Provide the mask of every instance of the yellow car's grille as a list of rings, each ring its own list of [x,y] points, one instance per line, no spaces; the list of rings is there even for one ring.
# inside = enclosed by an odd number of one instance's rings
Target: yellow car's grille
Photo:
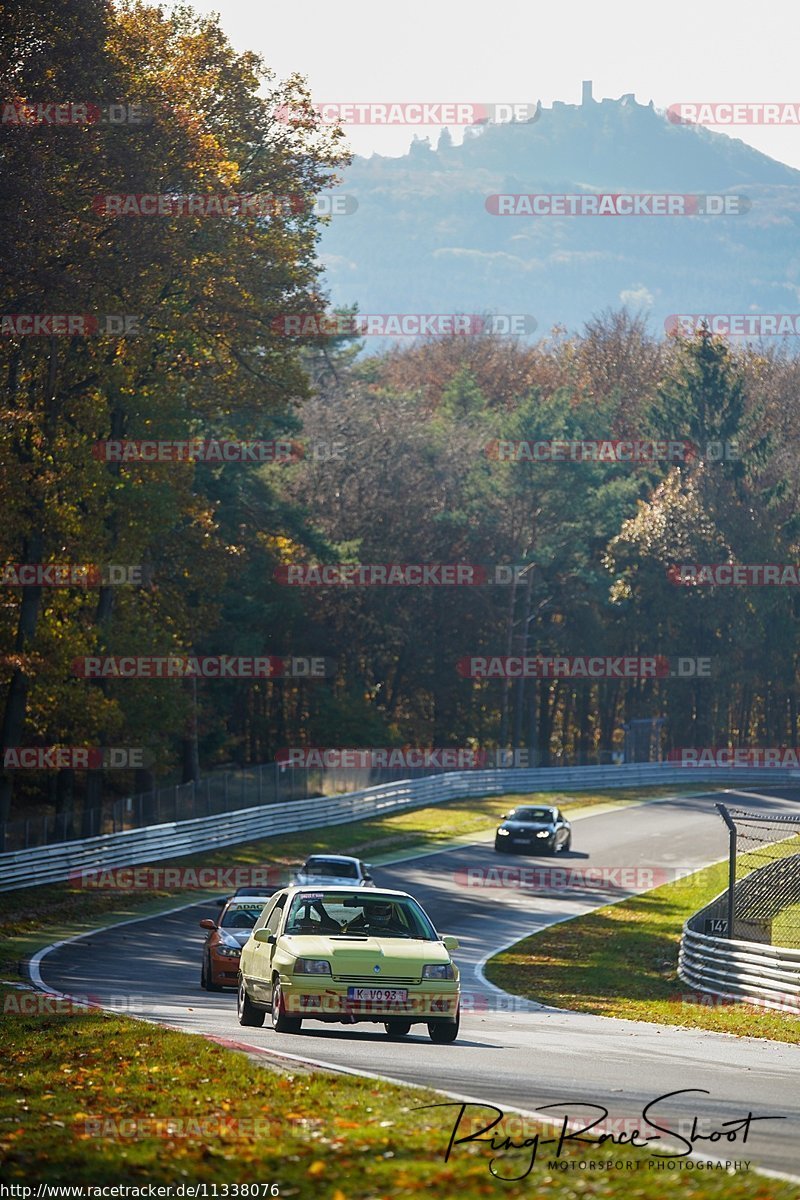
[[[408,977],[400,977],[369,973],[369,975],[342,974],[333,976],[334,981],[338,982],[359,984],[365,986],[370,985],[379,987],[385,985],[391,986],[396,985],[411,985],[420,983],[420,978]]]

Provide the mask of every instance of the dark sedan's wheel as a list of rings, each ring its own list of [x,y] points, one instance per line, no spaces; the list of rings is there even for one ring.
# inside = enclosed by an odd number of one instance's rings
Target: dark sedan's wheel
[[[460,1009],[453,1020],[441,1020],[428,1023],[428,1030],[431,1041],[438,1044],[449,1044],[455,1042],[459,1032],[460,1020]]]
[[[567,837],[561,848],[563,853],[565,853],[571,850],[571,832]]]
[[[384,1027],[387,1034],[392,1039],[404,1037],[410,1032],[411,1026],[411,1022],[406,1020],[392,1019],[384,1023]]]
[[[222,986],[214,983],[211,968],[210,961],[208,955],[204,955],[202,962],[201,971],[200,984],[201,988],[210,992],[218,992],[222,990]]]
[[[303,1018],[291,1017],[287,1015],[279,980],[276,979],[273,984],[271,1014],[272,1029],[279,1033],[300,1033]]]
[[[237,1016],[240,1026],[259,1027],[263,1026],[266,1015],[264,1011],[255,1007],[251,1002],[246,992],[244,981],[240,979],[237,995]]]

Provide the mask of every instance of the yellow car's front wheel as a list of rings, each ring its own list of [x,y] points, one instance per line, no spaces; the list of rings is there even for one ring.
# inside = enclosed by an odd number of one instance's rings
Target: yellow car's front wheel
[[[460,1024],[460,1008],[456,1013],[454,1020],[441,1020],[433,1021],[428,1023],[428,1030],[431,1041],[438,1044],[446,1044],[453,1043],[458,1036]]]

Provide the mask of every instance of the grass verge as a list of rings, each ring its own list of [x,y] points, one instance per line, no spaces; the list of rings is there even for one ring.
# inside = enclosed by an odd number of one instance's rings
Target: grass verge
[[[494,1153],[487,1143],[456,1146],[449,1163],[443,1157],[458,1108],[419,1108],[444,1102],[441,1094],[324,1072],[265,1068],[243,1054],[227,1052],[205,1039],[106,1014],[89,1012],[69,1015],[4,1016],[4,1051],[0,1072],[0,1157],[5,1183],[127,1184],[276,1184],[282,1200],[393,1200],[421,1194],[472,1200],[502,1194],[510,1200],[542,1196],[549,1199],[640,1200],[795,1200],[797,1186],[743,1172],[652,1169],[647,1151],[568,1144],[553,1167],[555,1147],[540,1146],[533,1170],[521,1181],[501,1184],[488,1170]],[[531,1150],[493,1158],[499,1174],[520,1175],[530,1161]],[[570,1164],[589,1159],[633,1163],[630,1169],[574,1170]],[[520,1140],[519,1119],[510,1118],[498,1132]],[[552,1127],[543,1126],[543,1137],[553,1137]]]
[[[771,1039],[792,1043],[800,1043],[800,1016],[768,1011],[751,1004],[723,1001],[694,991],[677,977],[677,959],[683,922],[721,892],[727,884],[727,863],[720,863],[644,894],[543,929],[491,959],[486,968],[486,978],[507,991],[554,1006],[601,1015]]]

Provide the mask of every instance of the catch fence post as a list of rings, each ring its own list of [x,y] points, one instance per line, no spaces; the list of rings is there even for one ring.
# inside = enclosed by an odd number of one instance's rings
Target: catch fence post
[[[737,834],[736,827],[725,805],[717,801],[716,806],[729,831],[729,859],[727,905],[727,935],[729,939],[734,939],[734,924],[736,869]]]

